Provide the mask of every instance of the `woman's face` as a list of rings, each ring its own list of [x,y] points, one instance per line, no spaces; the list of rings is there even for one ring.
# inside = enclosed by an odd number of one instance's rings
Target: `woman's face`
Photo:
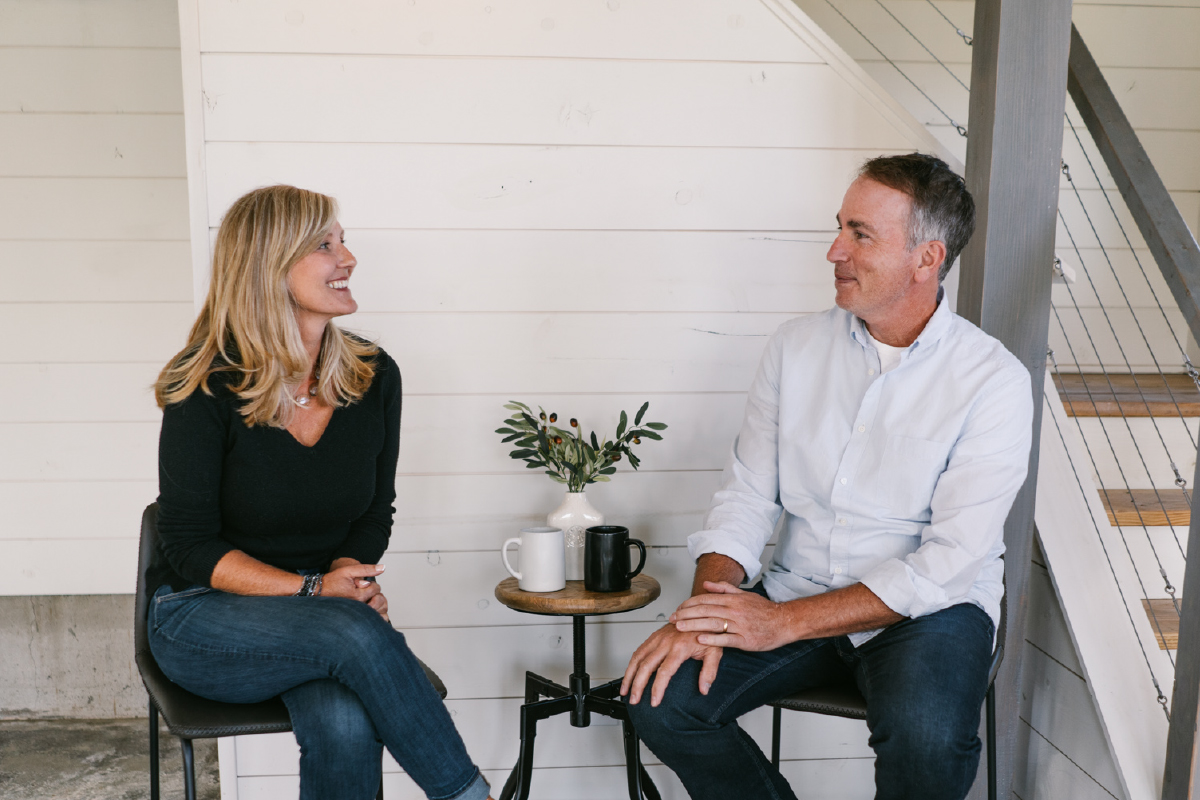
[[[358,306],[352,295],[348,285],[350,277],[357,263],[353,255],[344,245],[344,232],[342,226],[337,222],[314,251],[297,262],[290,270],[287,280],[290,292],[297,306],[298,321],[303,329],[306,317],[323,326],[330,319],[355,312]]]

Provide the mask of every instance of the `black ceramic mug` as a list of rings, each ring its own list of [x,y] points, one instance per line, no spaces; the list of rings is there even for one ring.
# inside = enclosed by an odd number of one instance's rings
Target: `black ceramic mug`
[[[640,573],[645,564],[646,550],[643,542],[629,537],[629,530],[622,526],[606,526],[591,527],[586,530],[584,563],[585,587],[588,591],[603,592],[629,591],[632,578]],[[630,569],[630,546],[636,546],[640,552],[640,560],[636,568]]]

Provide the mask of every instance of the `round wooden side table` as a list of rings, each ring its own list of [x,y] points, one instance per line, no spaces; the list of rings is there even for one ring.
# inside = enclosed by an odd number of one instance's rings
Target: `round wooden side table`
[[[660,596],[661,588],[654,578],[644,574],[633,577],[630,590],[610,593],[589,592],[582,581],[568,581],[565,589],[548,593],[533,593],[521,591],[515,578],[506,578],[495,588],[495,597],[503,604],[519,612],[555,616],[572,616],[573,622],[574,670],[569,679],[569,688],[531,672],[526,673],[525,704],[521,706],[520,723],[521,746],[518,760],[501,793],[500,800],[527,800],[530,790],[537,721],[569,712],[571,726],[589,727],[591,711],[622,721],[629,793],[632,800],[661,800],[660,795],[640,761],[639,741],[624,705],[618,696],[621,678],[592,688],[585,666],[586,654],[585,617],[625,612],[644,607]]]

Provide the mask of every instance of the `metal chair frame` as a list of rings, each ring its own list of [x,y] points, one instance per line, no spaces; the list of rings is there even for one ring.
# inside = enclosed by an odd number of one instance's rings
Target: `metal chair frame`
[[[150,790],[151,800],[160,800],[159,739],[159,714],[164,719],[170,732],[180,738],[184,771],[185,800],[196,800],[193,740],[238,735],[291,732],[292,726],[286,707],[279,696],[260,703],[246,704],[223,703],[202,698],[183,689],[164,675],[155,660],[149,646],[147,626],[149,598],[144,576],[158,540],[157,521],[157,503],[147,506],[142,516],[134,623],[136,663],[149,696]],[[421,662],[422,667],[439,695],[445,700],[447,690],[437,675]],[[383,800],[382,779],[376,800]]]

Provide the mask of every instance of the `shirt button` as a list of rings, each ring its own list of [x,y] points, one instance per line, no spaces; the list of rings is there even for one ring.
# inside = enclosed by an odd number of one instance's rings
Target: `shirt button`
[[[847,479],[845,478],[841,478],[840,481],[841,484],[844,485],[847,483]]]
[[[836,521],[838,525],[846,525],[846,521],[845,518],[840,518]]]
[[[868,370],[868,374],[869,376],[873,376],[875,374],[875,370],[873,368]]]
[[[838,567],[834,569],[834,573],[837,574],[841,574],[842,572],[842,568]]]
[[[865,426],[861,425],[858,428],[858,432],[865,432],[866,428]]]

